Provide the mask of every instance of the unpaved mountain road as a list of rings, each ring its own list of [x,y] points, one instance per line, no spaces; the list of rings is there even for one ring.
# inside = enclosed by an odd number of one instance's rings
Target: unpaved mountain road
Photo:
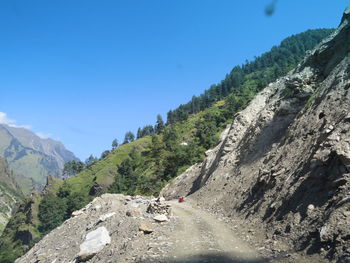
[[[173,248],[162,262],[172,262],[195,263],[199,262],[206,263],[235,263],[242,262],[248,263],[269,262],[258,255],[258,253],[249,247],[249,245],[237,238],[233,230],[225,223],[212,215],[193,206],[189,202],[179,203],[175,201],[171,201],[172,210],[177,222],[176,230],[172,233],[170,242],[175,243]]]
[[[15,262],[20,263],[72,263],[82,262],[77,256],[81,245],[86,240],[86,236],[99,228],[104,227],[110,235],[110,241],[98,252],[91,251],[92,257],[84,262],[95,263],[195,263],[266,263],[313,263],[330,262],[313,258],[311,261],[307,255],[295,254],[290,247],[283,248],[278,240],[269,239],[264,232],[251,227],[247,221],[237,218],[227,218],[220,214],[214,214],[203,208],[199,207],[200,204],[190,198],[184,203],[178,203],[177,201],[163,202],[152,201],[151,198],[136,197],[134,198],[121,195],[106,194],[96,198],[77,215],[69,219],[47,235],[39,242],[25,255]],[[93,240],[95,245],[103,241],[96,235]],[[155,219],[156,214],[163,214],[163,219]],[[279,246],[269,247],[270,241]],[[151,208],[156,212],[146,212]],[[168,216],[169,208],[168,203],[172,209]],[[165,219],[166,214],[170,220]]]

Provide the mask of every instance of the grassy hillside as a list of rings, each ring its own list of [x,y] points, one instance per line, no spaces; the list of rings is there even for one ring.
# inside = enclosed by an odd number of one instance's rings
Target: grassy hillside
[[[117,168],[120,164],[123,161],[128,157],[132,149],[136,148],[137,150],[141,152],[148,148],[149,148],[151,141],[149,137],[146,137],[130,143],[123,145],[118,148],[114,150],[106,157],[85,170],[79,174],[66,180],[66,183],[72,186],[72,192],[89,192],[91,188],[94,184],[98,184],[104,189],[112,183],[114,182],[114,178],[117,173]]]
[[[265,85],[286,73],[290,69],[296,66],[305,54],[305,46],[312,48],[323,38],[329,34],[331,30],[314,30],[291,37],[279,47],[275,47],[269,52],[242,67],[235,67],[222,83],[211,87],[196,103],[190,102],[185,105],[191,105],[188,109],[180,106],[173,114],[168,115],[168,125],[153,130],[152,134],[129,143],[124,144],[113,150],[104,158],[87,168],[79,174],[64,181],[56,179],[49,180],[43,195],[29,197],[21,206],[8,225],[0,242],[0,262],[12,262],[14,258],[24,252],[37,240],[70,216],[71,212],[84,206],[94,197],[106,192],[132,194],[157,195],[163,186],[190,166],[203,160],[205,151],[217,144],[219,134],[228,123],[232,122],[234,114],[245,107],[258,91],[262,89]],[[23,238],[22,232],[16,229],[24,229],[27,238]],[[223,96],[222,90],[230,91]],[[200,108],[196,107],[197,102],[201,104]]]

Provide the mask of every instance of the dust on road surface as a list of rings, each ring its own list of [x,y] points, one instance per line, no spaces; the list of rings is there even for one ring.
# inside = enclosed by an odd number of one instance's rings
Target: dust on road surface
[[[177,262],[192,263],[201,262],[234,263],[243,262],[248,263],[269,262],[261,257],[244,242],[237,238],[232,229],[225,223],[212,215],[193,206],[189,202],[179,203],[175,201],[170,202],[172,208],[173,214],[178,223],[176,229],[171,236],[171,241],[175,244],[173,250],[168,254],[166,259],[161,262]]]

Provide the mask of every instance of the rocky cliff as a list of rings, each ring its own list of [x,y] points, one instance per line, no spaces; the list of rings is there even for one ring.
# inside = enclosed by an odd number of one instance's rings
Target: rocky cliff
[[[265,226],[268,239],[286,242],[296,249],[310,254],[319,253],[330,259],[337,259],[341,262],[350,262],[350,90],[350,57],[349,52],[350,40],[349,7],[343,17],[341,25],[331,37],[325,40],[305,58],[301,64],[286,76],[269,85],[255,97],[248,107],[234,117],[234,121],[223,134],[219,146],[207,152],[207,157],[203,163],[192,167],[162,190],[162,195],[169,199],[184,195],[190,195],[203,206],[222,213],[229,217],[239,216],[244,218],[248,224],[257,227]]]
[[[59,177],[61,174],[65,162],[72,160],[78,160],[74,155],[64,147],[62,143],[48,138],[46,139],[41,138],[32,132],[24,128],[12,127],[4,124],[0,124],[0,155],[6,158],[10,167],[14,172],[17,182],[25,192],[29,192],[33,185],[41,188],[45,185],[48,174]]]

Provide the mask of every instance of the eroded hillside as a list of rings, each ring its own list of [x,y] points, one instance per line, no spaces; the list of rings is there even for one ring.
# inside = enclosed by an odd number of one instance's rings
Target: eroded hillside
[[[287,242],[291,248],[310,254],[320,254],[329,259],[336,259],[340,262],[349,262],[350,258],[350,101],[350,57],[349,53],[350,37],[349,16],[347,10],[337,31],[307,56],[305,60],[293,71],[270,85],[257,95],[247,108],[236,115],[233,122],[223,134],[220,144],[215,148],[207,152],[207,158],[202,164],[192,167],[163,190],[162,194],[169,199],[182,195],[190,195],[203,206],[222,213],[230,217],[240,216],[253,227],[265,226],[267,238],[278,242]]]

